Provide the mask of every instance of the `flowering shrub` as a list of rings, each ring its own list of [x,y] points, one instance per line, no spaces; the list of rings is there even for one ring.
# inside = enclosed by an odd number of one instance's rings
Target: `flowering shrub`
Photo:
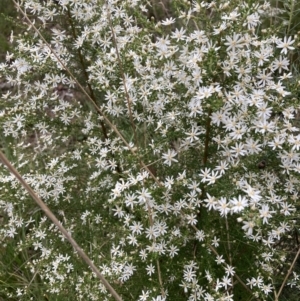
[[[253,297],[263,300],[278,300],[284,287],[300,288],[297,260],[299,247],[297,214],[300,164],[299,159],[300,138],[298,119],[297,79],[290,69],[297,39],[280,33],[276,26],[266,26],[275,11],[269,2],[249,1],[164,1],[159,3],[134,0],[70,0],[48,1],[22,0],[18,6],[25,34],[11,37],[14,49],[0,66],[1,76],[11,87],[1,94],[0,115],[2,146],[7,156],[38,195],[42,198],[89,256],[123,300],[247,300]],[[4,254],[1,261],[12,263],[0,271],[3,286],[0,294],[12,300],[37,300],[43,296],[49,300],[113,300],[105,287],[83,263],[54,225],[45,218],[15,178],[2,166],[1,171],[0,207],[3,217],[0,233]]]

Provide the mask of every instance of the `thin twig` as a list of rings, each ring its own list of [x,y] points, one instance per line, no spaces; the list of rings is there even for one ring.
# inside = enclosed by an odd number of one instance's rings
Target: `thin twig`
[[[95,102],[82,86],[77,80],[75,77],[66,65],[65,65],[54,51],[47,41],[45,40],[43,36],[27,16],[26,14],[17,3],[13,0],[13,1],[18,8],[21,12],[27,21],[47,46],[51,52],[56,58],[61,65],[67,72],[76,83],[78,86],[93,105],[98,113],[100,113],[106,122],[121,139],[131,152],[131,153],[137,157],[142,167],[147,170],[150,175],[159,186],[163,186],[160,182],[156,177],[150,170],[146,164],[141,160],[133,148],[129,145],[125,139],[118,130],[115,125],[112,124]],[[165,293],[163,289],[162,280],[159,261],[157,261],[158,276],[163,296],[165,296]],[[153,222],[152,220],[152,224],[153,226]],[[151,216],[150,219],[152,219]]]
[[[90,95],[90,96],[96,104],[96,99],[91,85],[89,81],[89,77],[87,72],[83,57],[80,49],[77,50],[77,51],[80,63],[82,67],[83,72],[86,82]],[[68,19],[71,26],[71,30],[73,35],[73,37],[76,41],[77,38],[76,31],[71,17],[69,8],[67,9]],[[108,139],[107,130],[103,121],[101,119],[100,122],[104,139]]]
[[[38,205],[45,213],[48,218],[53,222],[74,248],[83,260],[88,264],[91,269],[101,281],[107,289],[117,301],[122,301],[122,299],[118,293],[114,289],[100,272],[91,260],[81,248],[59,221],[49,208],[38,196],[22,177],[16,169],[12,165],[0,149],[0,159],[7,168],[8,168],[9,172],[15,176],[23,187],[35,201]]]
[[[246,290],[252,294],[252,292],[247,286],[235,272],[234,276],[237,280]],[[212,245],[208,244],[209,249],[217,256],[219,256],[218,252],[216,250]],[[191,225],[192,227],[196,232],[199,231],[195,225]]]
[[[157,270],[158,278],[161,289],[162,296],[165,297],[166,295],[163,286],[162,278],[161,273],[160,264],[158,259],[156,260]],[[148,214],[149,222],[152,229],[153,229],[154,225],[153,220],[152,209],[150,205],[147,200],[146,205],[147,203]],[[153,236],[153,242],[156,243],[156,238],[157,237]]]
[[[210,138],[211,120],[212,109],[210,108],[209,107],[208,114],[208,115],[206,123],[205,143],[204,155],[203,160],[203,164],[206,165],[208,160],[208,151]]]
[[[281,294],[286,282],[287,282],[288,278],[290,275],[293,269],[300,254],[300,247],[299,247],[298,251],[288,271],[284,279],[278,292],[275,296],[275,301],[278,301],[279,299],[280,294]]]
[[[124,143],[133,155],[137,157],[142,167],[147,170],[147,171],[156,183],[160,186],[162,186],[162,184],[155,175],[151,172],[146,164],[141,160],[136,152],[129,144],[122,135],[117,128],[106,116],[91,97],[77,80],[69,69],[62,61],[52,48],[49,43],[45,40],[43,36],[40,32],[27,16],[26,14],[15,0],[12,0],[16,6],[30,25],[34,30],[40,37],[45,44],[61,65],[75,82],[80,89],[85,95],[88,99],[93,105],[97,112],[100,113],[105,121]],[[27,190],[34,200],[38,203],[41,208],[46,214],[62,232],[78,253],[88,264],[105,286],[118,301],[122,299],[114,290],[102,275],[96,267],[89,258],[73,239],[67,231],[59,222],[50,210],[28,185],[17,172],[15,169],[16,174],[15,175],[19,180],[23,187]],[[205,148],[203,162],[205,165],[207,162],[208,156],[209,134],[210,136],[211,108],[209,111],[206,128]],[[233,275],[248,292],[253,293],[240,278],[237,274]],[[218,256],[217,252],[213,246],[209,245],[209,247],[214,254]],[[159,275],[159,280],[162,287],[162,281]],[[197,232],[199,230],[194,226],[192,226]],[[159,273],[160,274],[159,262],[157,261],[158,265]],[[126,83],[125,81],[124,86],[125,90],[126,88]],[[126,89],[125,93],[129,93]],[[4,156],[1,152],[1,157]]]
[[[294,12],[295,4],[295,0],[292,0],[291,2],[291,6],[289,7],[290,9],[290,14],[289,21],[288,25],[287,34],[289,34],[292,22]]]
[[[232,267],[233,266],[232,264],[232,260],[231,245],[230,241],[229,228],[227,217],[225,217],[225,221],[227,234],[228,252],[230,254],[228,254],[230,266]],[[234,283],[233,281],[233,277],[231,274],[232,283]],[[233,290],[233,285],[232,288]]]
[[[129,150],[134,156],[138,158],[139,162],[144,169],[146,169],[149,174],[156,183],[160,186],[162,186],[162,184],[158,179],[150,170],[147,166],[140,158],[136,152],[129,144],[117,128],[106,116],[82,86],[77,80],[73,74],[69,69],[62,61],[52,48],[50,44],[47,42],[43,36],[19,5],[15,0],[12,0],[18,9],[19,10],[30,25],[39,36],[64,69],[76,83],[80,89],[92,104],[98,113],[100,113],[105,121],[124,143]]]
[[[161,275],[160,264],[158,258],[156,261],[158,273],[158,277],[161,289],[162,296],[165,297],[166,295],[165,291],[164,291],[162,279]]]
[[[131,106],[131,102],[127,88],[126,83],[125,75],[122,62],[120,56],[117,43],[116,37],[111,18],[110,10],[108,8],[108,12],[107,14],[110,25],[111,30],[112,34],[113,41],[115,48],[118,62],[122,78],[124,89],[125,94],[127,102],[128,109],[130,120],[132,127],[134,135],[135,143],[137,147],[138,145],[138,141],[136,131],[136,127],[133,119]]]

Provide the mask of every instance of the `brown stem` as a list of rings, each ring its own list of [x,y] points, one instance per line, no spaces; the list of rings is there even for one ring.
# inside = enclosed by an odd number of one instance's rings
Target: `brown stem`
[[[88,74],[86,70],[85,62],[80,49],[77,49],[77,51],[79,59],[83,72],[84,78],[85,76],[86,84],[87,84],[90,96],[94,101],[96,104],[96,98],[94,94],[94,92],[89,82],[89,78]],[[72,32],[73,37],[76,41],[77,37],[76,31],[71,17],[71,15],[69,9],[69,7],[67,11],[68,15],[68,20],[70,24]],[[105,139],[108,139],[107,130],[103,121],[101,119],[100,122],[102,130],[102,132]]]
[[[209,107],[208,114],[208,115],[206,123],[206,127],[205,142],[205,147],[204,151],[203,164],[206,165],[208,160],[208,150],[210,138],[211,120],[212,109],[210,108]]]
[[[82,259],[87,263],[93,272],[94,272],[104,285],[117,301],[122,301],[122,299],[105,278],[91,260],[86,254],[83,250],[72,237],[70,234],[62,225],[46,204],[42,201],[34,191],[27,183],[18,172],[11,164],[4,154],[0,151],[0,159],[3,163],[8,169],[10,173],[14,175],[23,187],[35,201],[38,205],[45,213],[48,218],[52,221],[66,238],[74,248]]]
[[[204,147],[203,164],[205,167],[208,161],[208,151],[210,138],[211,120],[212,109],[210,108],[209,107],[206,123],[205,142]],[[201,190],[201,198],[204,199],[206,195],[205,186],[206,185],[202,185]],[[201,204],[200,206],[200,210],[197,216],[199,222],[201,219],[201,215],[202,209],[205,210]]]
[[[117,128],[106,116],[87,92],[84,88],[78,81],[73,74],[69,69],[62,61],[52,48],[50,44],[48,43],[40,32],[33,23],[28,17],[24,11],[20,6],[15,0],[12,0],[17,8],[22,14],[26,20],[38,35],[58,61],[63,68],[70,76],[75,82],[79,88],[91,103],[94,107],[98,114],[102,116],[105,121],[109,126],[117,135],[123,142],[132,154],[136,157],[137,157],[142,167],[146,170],[156,183],[160,186],[162,186],[162,184],[158,179],[151,171],[144,162],[140,159],[138,155],[135,151],[129,144]]]
[[[281,294],[286,282],[287,282],[288,278],[290,275],[293,269],[300,254],[300,247],[299,247],[298,251],[288,271],[284,279],[278,292],[275,296],[275,301],[278,301],[279,299],[280,294]]]
[[[118,62],[122,78],[124,89],[125,94],[127,102],[128,109],[130,120],[134,135],[134,137],[136,145],[138,145],[138,141],[136,133],[136,127],[133,118],[131,106],[131,102],[128,91],[126,86],[126,82],[125,75],[122,62],[120,56],[117,43],[115,34],[111,18],[110,13],[110,11],[108,11],[108,17],[112,34],[113,41],[115,48]]]
[[[160,263],[158,259],[156,260],[157,270],[158,278],[161,289],[162,296],[164,297],[166,296],[165,292],[163,288],[163,283],[161,274]],[[154,223],[153,222],[153,218],[152,209],[148,202],[146,202],[147,206],[149,222],[151,227],[153,228]],[[156,239],[154,235],[153,240],[153,242],[156,243]]]
[[[232,260],[231,245],[230,241],[229,228],[227,217],[225,217],[225,221],[227,234],[228,252],[230,254],[228,254],[230,266],[232,266]],[[233,279],[233,275],[232,277],[231,275],[232,283],[233,284],[231,290],[233,290],[234,283]]]
[[[85,64],[83,56],[80,49],[77,49],[77,52],[79,59],[83,72],[85,79],[89,92],[90,97],[92,98],[95,103],[96,103],[96,99],[93,88],[92,87],[89,81],[89,77],[87,72],[86,69],[86,64]],[[72,20],[72,19],[69,8],[68,9],[67,11],[68,15],[68,20],[70,24],[72,33],[74,40],[78,39],[77,38],[77,36],[74,24]],[[106,127],[103,121],[101,120],[100,119],[100,124],[101,126],[104,139],[108,139],[108,136]],[[122,172],[119,162],[118,161],[116,169],[118,174],[120,175]],[[101,114],[97,111],[98,114],[102,116],[104,115],[102,114]]]

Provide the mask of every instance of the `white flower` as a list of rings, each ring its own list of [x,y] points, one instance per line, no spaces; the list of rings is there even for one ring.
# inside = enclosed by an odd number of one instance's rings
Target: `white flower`
[[[269,206],[267,205],[263,205],[261,210],[259,210],[260,216],[262,219],[263,217],[263,221],[264,225],[266,223],[268,223],[268,219],[272,217],[271,213],[273,212],[269,211]]]
[[[223,259],[223,255],[217,255],[217,256],[216,260],[215,260],[218,265],[219,265],[225,262],[224,257]]]
[[[258,203],[261,199],[262,198],[260,194],[260,191],[254,189],[248,184],[246,184],[246,187],[247,188],[243,189],[248,195],[251,199],[251,204],[253,204],[253,205]]]
[[[17,59],[13,62],[12,66],[16,68],[19,73],[21,74],[29,70],[32,67],[23,59]]]
[[[203,230],[199,230],[201,231],[197,231],[196,234],[196,239],[200,241],[204,241],[205,237],[205,234]]]
[[[221,177],[221,173],[220,175],[217,171],[212,171],[210,175],[207,176],[207,181],[209,186],[210,185],[214,184],[217,179]]]
[[[225,197],[222,197],[218,202],[217,208],[219,211],[221,215],[222,216],[226,216],[230,211],[229,203],[227,203],[227,201]]]
[[[188,142],[193,142],[194,140],[198,140],[200,139],[196,136],[199,136],[202,132],[198,129],[200,128],[196,127],[192,126],[192,128],[190,132],[188,132],[184,133],[188,135],[188,138],[186,138],[190,141]]]
[[[233,37],[227,36],[226,37],[227,42],[224,43],[224,45],[228,46],[226,50],[227,51],[231,51],[229,50],[235,51],[237,47],[238,48],[242,48],[244,45],[244,38],[239,34],[234,33]]]
[[[207,204],[205,206],[209,209],[207,210],[212,210],[210,209],[216,210],[216,205],[217,207],[218,203],[215,197],[211,197],[207,192],[207,196],[208,198],[204,200]]]
[[[152,262],[149,266],[148,264],[146,268],[147,272],[147,275],[152,276],[150,275],[154,274],[155,270],[155,268],[152,264]]]
[[[168,152],[163,154],[162,157],[164,160],[164,164],[167,164],[165,165],[171,166],[172,161],[173,162],[177,162],[179,161],[173,158],[178,154],[173,150],[170,150],[169,148]]]
[[[235,274],[234,267],[233,267],[229,265],[228,264],[225,268],[226,275],[229,276],[229,275],[233,276]]]
[[[134,224],[129,227],[133,234],[138,233],[136,234],[141,234],[142,230],[143,232],[143,227],[140,222],[135,222],[135,221],[132,223]]]
[[[174,39],[178,40],[176,41],[183,40],[187,37],[184,35],[186,30],[182,28],[181,27],[179,31],[177,27],[175,30],[175,32],[173,32],[171,37]]]
[[[196,214],[188,214],[190,215],[186,215],[187,223],[193,225],[197,224],[197,218]]]
[[[148,299],[149,295],[149,291],[146,291],[146,293],[143,289],[142,291],[142,295],[139,296],[139,301],[146,301]]]
[[[175,23],[176,19],[174,18],[169,18],[165,19],[165,20],[160,23],[165,26]]]
[[[236,143],[235,146],[232,146],[230,151],[234,157],[243,156],[248,152],[244,149],[244,145],[241,143]]]
[[[190,267],[185,270],[184,271],[184,280],[188,282],[192,282],[192,281],[196,276],[196,272]]]
[[[247,24],[248,29],[254,28],[255,27],[260,23],[259,19],[259,15],[257,13],[253,13],[255,14],[252,14],[248,16],[247,17],[247,21],[242,25],[246,26]]]
[[[287,40],[287,36],[286,38],[285,36],[283,41],[278,40],[276,43],[277,44],[277,48],[282,48],[281,53],[287,54],[287,50],[291,50],[295,49],[295,48],[291,46],[294,42],[290,36]]]
[[[220,246],[219,245],[219,243],[220,239],[215,236],[214,237],[211,244],[216,247]]]
[[[177,255],[179,250],[176,246],[172,245],[171,245],[168,251],[169,251],[169,255],[172,259],[175,255]]]
[[[248,221],[243,221],[244,225],[242,228],[243,230],[247,231],[247,235],[252,235],[254,226],[255,226],[255,223],[252,221],[246,222]]]
[[[139,194],[138,198],[139,204],[143,204],[147,202],[150,198],[151,200],[151,195],[148,190],[148,189],[143,187],[142,190],[137,192]]]
[[[14,123],[19,127],[17,128],[21,128],[23,127],[23,123],[25,120],[24,116],[20,114],[16,114],[16,115],[13,119],[13,123]]]
[[[234,198],[231,200],[230,201],[232,205],[232,206],[231,210],[235,213],[236,213],[240,212],[244,210],[244,208],[248,206],[248,200],[240,195],[239,194],[238,199]]]
[[[230,279],[228,275],[224,275],[226,276],[223,276],[222,281],[221,283],[224,288],[227,289],[227,286],[232,286],[231,277]]]
[[[165,301],[166,299],[166,298],[159,295],[160,296],[155,297],[157,298],[152,297],[152,301]]]

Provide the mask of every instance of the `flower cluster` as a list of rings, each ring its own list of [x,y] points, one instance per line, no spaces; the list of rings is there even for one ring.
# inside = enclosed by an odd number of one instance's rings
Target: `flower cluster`
[[[138,0],[119,1],[75,0],[43,1],[23,0],[21,8],[30,19],[25,19],[26,35],[14,37],[14,51],[6,55],[6,61],[0,64],[0,74],[10,87],[0,95],[1,136],[10,159],[35,191],[46,202],[124,300],[152,301],[165,300],[235,300],[253,296],[266,300],[272,294],[277,292],[293,261],[292,253],[295,241],[291,238],[297,223],[296,214],[299,186],[300,158],[298,153],[300,146],[298,106],[295,97],[297,82],[292,74],[292,57],[297,39],[266,28],[272,8],[270,2],[212,1],[194,1],[190,3],[163,1],[159,4]],[[0,172],[1,190],[0,210],[4,217],[0,238],[7,246],[16,244],[16,256],[32,252],[32,257],[26,261],[22,275],[30,286],[37,273],[47,293],[67,298],[75,291],[74,300],[113,300],[105,288],[86,267],[82,265],[63,237],[32,203],[15,179],[3,168]],[[32,291],[17,287],[15,291],[6,291],[8,298],[33,295]],[[299,286],[299,275],[296,270],[288,286]],[[6,273],[0,272],[0,280]]]

